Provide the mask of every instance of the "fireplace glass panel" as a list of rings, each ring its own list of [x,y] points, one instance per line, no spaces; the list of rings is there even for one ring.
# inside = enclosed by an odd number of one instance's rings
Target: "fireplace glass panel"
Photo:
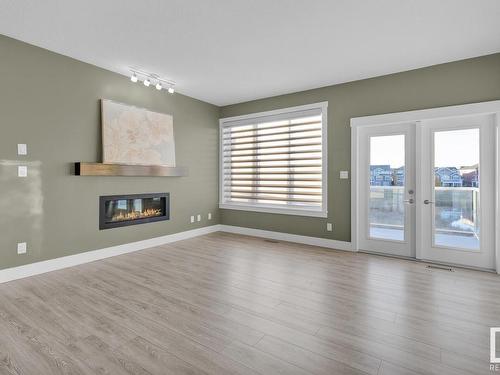
[[[163,195],[121,196],[101,197],[101,213],[100,228],[105,229],[120,226],[130,225],[162,220],[168,220],[168,194]]]

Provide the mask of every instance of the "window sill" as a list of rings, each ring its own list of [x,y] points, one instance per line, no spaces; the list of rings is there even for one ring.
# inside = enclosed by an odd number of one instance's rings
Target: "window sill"
[[[278,214],[300,216],[326,218],[327,214],[326,210],[324,211],[309,210],[305,209],[288,209],[274,207],[254,205],[250,206],[246,205],[241,205],[230,203],[220,203],[219,206],[220,209],[226,209],[235,210],[256,212]]]

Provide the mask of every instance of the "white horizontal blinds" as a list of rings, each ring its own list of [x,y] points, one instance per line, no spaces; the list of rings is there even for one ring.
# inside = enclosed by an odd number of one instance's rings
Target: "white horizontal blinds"
[[[298,111],[260,119],[250,119],[225,125],[222,134],[223,202],[244,205],[264,205],[273,207],[322,211],[322,114],[320,109]]]

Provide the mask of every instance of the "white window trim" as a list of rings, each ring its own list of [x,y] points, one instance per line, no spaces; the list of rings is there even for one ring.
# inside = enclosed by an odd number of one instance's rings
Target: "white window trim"
[[[231,117],[219,119],[219,208],[226,209],[268,213],[327,218],[328,211],[328,189],[328,155],[327,134],[328,122],[327,123],[328,101],[292,107]],[[253,205],[233,203],[223,203],[224,192],[223,159],[223,129],[228,126],[233,122],[239,122],[247,120],[254,120],[257,118],[263,122],[267,120],[283,114],[289,114],[292,112],[298,112],[313,109],[320,109],[322,114],[322,210],[301,209],[296,207],[292,208],[279,208],[265,204],[253,204]]]

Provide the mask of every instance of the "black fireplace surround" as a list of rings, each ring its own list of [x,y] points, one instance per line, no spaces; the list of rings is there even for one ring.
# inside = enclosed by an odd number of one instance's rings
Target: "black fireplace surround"
[[[100,230],[152,222],[168,220],[170,215],[169,193],[148,193],[146,194],[120,195],[106,196],[101,196],[99,206],[99,228]]]

